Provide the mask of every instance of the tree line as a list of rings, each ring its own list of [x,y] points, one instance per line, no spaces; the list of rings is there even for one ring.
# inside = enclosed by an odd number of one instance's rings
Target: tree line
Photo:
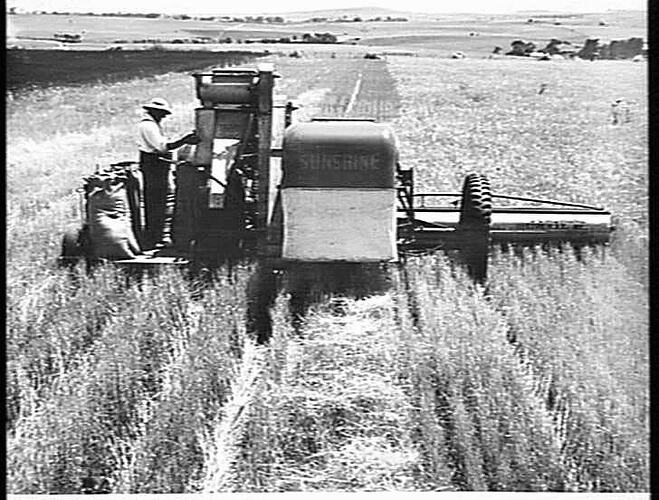
[[[111,13],[77,12],[67,12],[38,10],[30,12],[30,14],[43,15],[84,16],[115,17],[144,18],[151,19],[166,18],[180,20],[190,20],[243,23],[268,24],[282,24],[295,21],[290,21],[281,16],[247,16],[243,17],[229,16],[191,16],[186,14],[166,15],[159,13],[133,13],[115,12]],[[404,17],[380,16],[365,19],[359,16],[352,17],[345,15],[336,18],[318,17],[313,17],[299,22],[319,23],[324,22],[334,23],[357,22],[405,22],[409,20]],[[8,14],[13,15],[18,14],[16,7],[10,7]]]

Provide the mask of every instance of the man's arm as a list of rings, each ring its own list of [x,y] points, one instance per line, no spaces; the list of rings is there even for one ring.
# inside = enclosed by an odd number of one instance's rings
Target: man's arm
[[[177,140],[169,142],[166,139],[162,134],[157,124],[151,121],[146,120],[141,122],[140,123],[140,131],[142,139],[147,145],[161,154],[165,154],[170,150],[177,149],[185,144],[197,144],[199,141],[198,137],[193,133],[188,134]]]
[[[195,133],[191,133],[184,136],[177,140],[170,142],[166,144],[168,150],[177,149],[182,146],[186,144],[196,144],[199,142]]]

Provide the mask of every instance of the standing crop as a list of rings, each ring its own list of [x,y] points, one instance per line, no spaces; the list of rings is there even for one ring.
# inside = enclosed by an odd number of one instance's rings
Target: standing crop
[[[618,61],[590,63],[486,60],[444,61],[419,57],[366,61],[357,56],[302,58],[276,58],[278,92],[302,99],[301,117],[326,114],[348,116],[374,115],[391,122],[399,139],[401,164],[415,168],[420,190],[452,190],[472,171],[489,175],[495,191],[603,204],[621,216],[618,235],[609,249],[576,257],[568,250],[544,253],[531,250],[519,256],[496,250],[492,256],[488,289],[472,285],[445,255],[415,257],[389,267],[390,290],[364,299],[327,293],[313,307],[297,332],[291,327],[284,294],[276,301],[273,339],[268,347],[255,347],[245,332],[245,284],[252,269],[242,266],[231,279],[221,274],[202,292],[176,271],[134,282],[110,266],[91,276],[54,267],[62,231],[78,223],[77,186],[97,163],[134,158],[134,109],[156,94],[167,97],[176,109],[168,130],[192,129],[193,87],[189,75],[174,74],[113,84],[43,89],[14,98],[8,106],[7,323],[7,484],[10,493],[163,493],[233,491],[423,490],[648,491],[648,425],[646,136],[644,66]],[[636,103],[630,123],[615,127],[608,121],[608,103],[622,93]]]

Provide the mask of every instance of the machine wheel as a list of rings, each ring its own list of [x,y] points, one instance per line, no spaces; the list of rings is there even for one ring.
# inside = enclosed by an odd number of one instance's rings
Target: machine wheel
[[[67,231],[63,236],[60,256],[57,263],[62,267],[73,267],[80,259],[83,255],[80,239],[80,232]]]
[[[463,187],[459,227],[464,236],[464,240],[461,251],[462,257],[471,278],[478,283],[484,283],[487,277],[487,268],[489,248],[489,226],[491,221],[492,207],[490,185],[487,177],[477,174],[469,174],[465,179]]]
[[[272,266],[265,264],[259,264],[251,275],[248,280],[246,293],[247,297],[246,328],[247,332],[254,335],[258,344],[267,344],[272,336],[272,321],[271,310],[274,304],[280,288],[277,277]]]
[[[460,226],[466,228],[467,225],[469,229],[480,229],[488,227],[491,219],[492,207],[490,184],[487,177],[479,174],[468,174],[465,179],[462,192],[462,200],[460,218]]]

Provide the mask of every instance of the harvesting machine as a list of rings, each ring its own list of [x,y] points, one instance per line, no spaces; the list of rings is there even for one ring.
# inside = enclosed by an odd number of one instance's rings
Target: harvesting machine
[[[268,270],[287,269],[302,263],[363,263],[394,262],[407,253],[455,249],[476,281],[485,280],[489,248],[496,243],[537,244],[568,242],[576,246],[607,243],[613,230],[611,214],[602,208],[580,204],[494,194],[485,175],[468,174],[459,193],[418,193],[412,170],[399,165],[396,140],[389,126],[367,119],[318,118],[305,123],[294,121],[294,105],[273,95],[276,76],[271,65],[261,65],[256,69],[222,69],[193,74],[199,106],[195,110],[196,131],[201,141],[176,168],[176,206],[172,231],[173,246],[147,255],[114,259],[95,250],[93,238],[89,238],[88,219],[77,234],[65,236],[62,260],[109,258],[125,266],[149,266],[163,264],[215,266],[229,259],[254,258]],[[116,165],[125,172],[132,227],[138,241],[144,229],[139,172],[127,161]],[[525,201],[527,206],[514,206]]]

